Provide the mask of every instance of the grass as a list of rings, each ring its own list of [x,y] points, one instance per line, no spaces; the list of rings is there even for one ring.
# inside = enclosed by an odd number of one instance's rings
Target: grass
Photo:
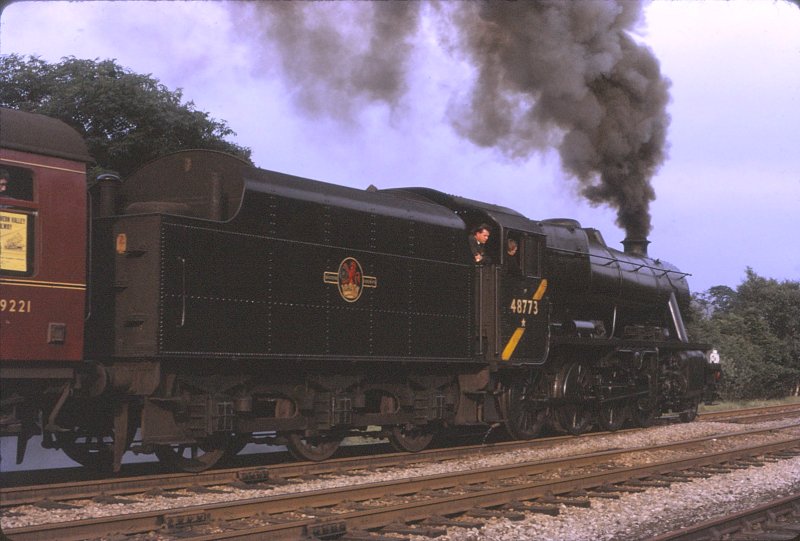
[[[795,396],[792,396],[779,399],[757,400],[724,401],[710,406],[700,404],[699,412],[714,412],[739,409],[790,404],[796,404],[800,403],[800,397]]]

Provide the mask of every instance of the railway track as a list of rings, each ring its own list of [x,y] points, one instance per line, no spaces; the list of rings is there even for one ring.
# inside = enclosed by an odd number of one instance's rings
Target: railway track
[[[786,404],[775,406],[766,406],[724,411],[703,413],[698,416],[701,421],[729,422],[745,424],[780,419],[793,416],[800,413],[800,404]]]
[[[261,496],[255,488],[250,498],[228,501],[235,497],[227,487],[211,488],[223,495],[222,501],[205,505],[108,517],[76,520],[61,524],[46,524],[5,530],[11,539],[91,539],[122,532],[127,536],[158,532],[159,538],[226,539],[299,539],[304,537],[356,539],[376,539],[388,532],[427,535],[451,526],[480,523],[490,515],[512,519],[522,513],[557,513],[560,505],[591,505],[591,498],[609,498],[628,491],[641,491],[651,486],[662,486],[760,464],[752,457],[770,455],[759,460],[775,460],[800,454],[800,437],[789,437],[774,441],[709,453],[709,438],[644,448],[608,451],[545,461],[539,460],[468,470],[361,484],[352,479],[343,486]],[[713,436],[715,444],[742,437],[742,433]],[[763,439],[762,431],[749,431],[750,439]],[[653,462],[653,453],[659,453],[660,459]]]
[[[713,519],[685,528],[655,537],[650,541],[715,541],[726,539],[753,540],[769,540],[773,541],[797,539],[800,535],[800,495],[797,494],[785,497],[733,514]]]
[[[440,462],[478,454],[496,454],[523,450],[548,448],[558,443],[577,440],[574,436],[555,436],[527,441],[512,441],[432,449],[413,454],[403,453],[387,453],[378,455],[337,458],[322,462],[287,462],[264,466],[240,467],[206,471],[195,474],[185,473],[163,473],[130,477],[119,477],[68,482],[13,486],[5,486],[0,492],[0,508],[49,501],[61,502],[77,499],[87,499],[130,495],[155,490],[199,489],[217,485],[249,485],[326,475],[338,475],[350,472],[360,472],[389,467],[400,467],[416,464]],[[745,410],[738,417],[731,412],[723,412],[719,415],[705,414],[702,420],[744,423],[746,419],[764,420],[761,416],[774,417],[800,414],[800,404],[793,409],[784,407],[756,408]],[[607,436],[607,431],[581,435],[578,440],[589,441]],[[637,430],[631,429],[615,432],[621,434]],[[742,430],[740,434],[749,434],[749,430]]]

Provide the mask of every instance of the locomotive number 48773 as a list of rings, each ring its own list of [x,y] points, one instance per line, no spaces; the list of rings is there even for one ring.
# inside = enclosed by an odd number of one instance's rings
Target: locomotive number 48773
[[[518,299],[512,299],[511,303],[510,308],[513,313],[522,314],[526,314],[537,315],[539,312],[539,304],[537,300],[525,299],[516,298]]]

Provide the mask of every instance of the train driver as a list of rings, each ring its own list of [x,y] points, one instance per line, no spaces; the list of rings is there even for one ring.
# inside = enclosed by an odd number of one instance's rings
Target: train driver
[[[473,229],[468,239],[470,249],[476,264],[484,265],[490,263],[490,259],[486,252],[485,246],[491,234],[488,225],[482,223]]]

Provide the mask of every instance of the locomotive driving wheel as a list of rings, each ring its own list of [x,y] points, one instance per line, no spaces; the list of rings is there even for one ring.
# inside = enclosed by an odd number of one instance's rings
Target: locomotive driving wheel
[[[156,447],[155,453],[159,460],[171,468],[191,473],[197,473],[209,469],[230,452],[231,444],[228,435],[214,435],[192,443],[169,445],[160,445]]]
[[[598,423],[602,430],[615,431],[621,429],[629,416],[628,400],[620,398],[610,398],[601,402],[598,409]],[[602,379],[600,383],[601,387],[618,388],[627,385],[627,379],[624,371],[617,369],[613,369],[603,374]]]
[[[680,421],[685,423],[694,421],[698,415],[699,401],[695,399],[691,401],[686,409],[679,414]]]
[[[601,404],[598,413],[598,424],[603,430],[610,431],[616,431],[622,428],[629,416],[627,402],[623,400],[611,400]]]
[[[291,433],[286,435],[287,441],[287,448],[294,457],[299,460],[316,461],[320,461],[328,459],[337,451],[343,438],[333,434],[322,434],[315,436],[306,436],[301,433]]]
[[[631,419],[636,426],[643,428],[651,426],[655,419],[656,413],[656,409],[649,396],[631,400],[630,409]]]
[[[532,400],[539,396],[546,399],[546,390],[541,389],[544,379],[540,377],[534,382],[527,380],[514,382],[509,388],[506,405],[506,428],[509,434],[515,439],[532,439],[539,435],[545,423],[547,414],[547,407],[537,403]]]
[[[434,437],[434,433],[430,430],[426,428],[409,424],[407,425],[398,425],[392,426],[388,434],[389,443],[398,451],[404,451],[414,453],[422,451],[430,444]]]
[[[556,396],[564,399],[564,403],[556,408],[554,417],[557,424],[561,429],[572,435],[581,435],[592,428],[592,413],[589,406],[589,400],[591,396],[592,376],[589,366],[585,363],[578,361],[565,365],[556,379]]]

